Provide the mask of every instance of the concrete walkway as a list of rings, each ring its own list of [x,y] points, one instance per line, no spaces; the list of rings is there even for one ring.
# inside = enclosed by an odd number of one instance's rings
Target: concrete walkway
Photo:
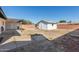
[[[10,51],[8,50],[14,49],[20,47],[24,45],[26,45],[30,43],[31,43],[31,39],[29,38],[26,39],[26,36],[22,36],[20,31],[18,30],[15,31],[14,30],[8,31],[7,31],[0,35],[3,37],[5,37],[0,45],[0,52]],[[19,36],[18,34],[18,36],[15,34],[19,33],[21,35]],[[13,35],[14,32],[18,32],[14,34]],[[7,39],[5,38],[10,37]],[[11,35],[12,35],[12,36],[11,37]],[[6,39],[6,40],[5,41],[5,39]]]

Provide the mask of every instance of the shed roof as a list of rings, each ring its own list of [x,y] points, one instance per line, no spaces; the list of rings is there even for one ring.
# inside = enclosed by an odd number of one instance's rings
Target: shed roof
[[[37,23],[37,24],[42,23],[40,22],[47,24],[57,24],[49,20],[42,20]]]

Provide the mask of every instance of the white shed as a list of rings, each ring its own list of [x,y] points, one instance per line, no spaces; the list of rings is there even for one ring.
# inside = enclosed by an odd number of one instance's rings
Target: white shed
[[[45,30],[52,30],[57,29],[57,24],[50,21],[42,20],[41,21],[37,23],[37,27],[40,29]]]

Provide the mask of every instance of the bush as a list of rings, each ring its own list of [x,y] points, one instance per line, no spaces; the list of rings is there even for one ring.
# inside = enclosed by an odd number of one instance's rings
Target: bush
[[[29,20],[20,20],[17,22],[22,22],[22,24],[34,24]]]

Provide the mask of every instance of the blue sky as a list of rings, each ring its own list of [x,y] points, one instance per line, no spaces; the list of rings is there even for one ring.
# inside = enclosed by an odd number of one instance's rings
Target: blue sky
[[[3,6],[2,8],[4,11],[7,17],[10,18],[22,19],[29,20],[35,23],[41,20],[50,20],[56,22],[60,21],[58,20],[63,20],[63,19],[68,21],[72,20],[71,21],[75,22],[79,22],[79,6]]]

